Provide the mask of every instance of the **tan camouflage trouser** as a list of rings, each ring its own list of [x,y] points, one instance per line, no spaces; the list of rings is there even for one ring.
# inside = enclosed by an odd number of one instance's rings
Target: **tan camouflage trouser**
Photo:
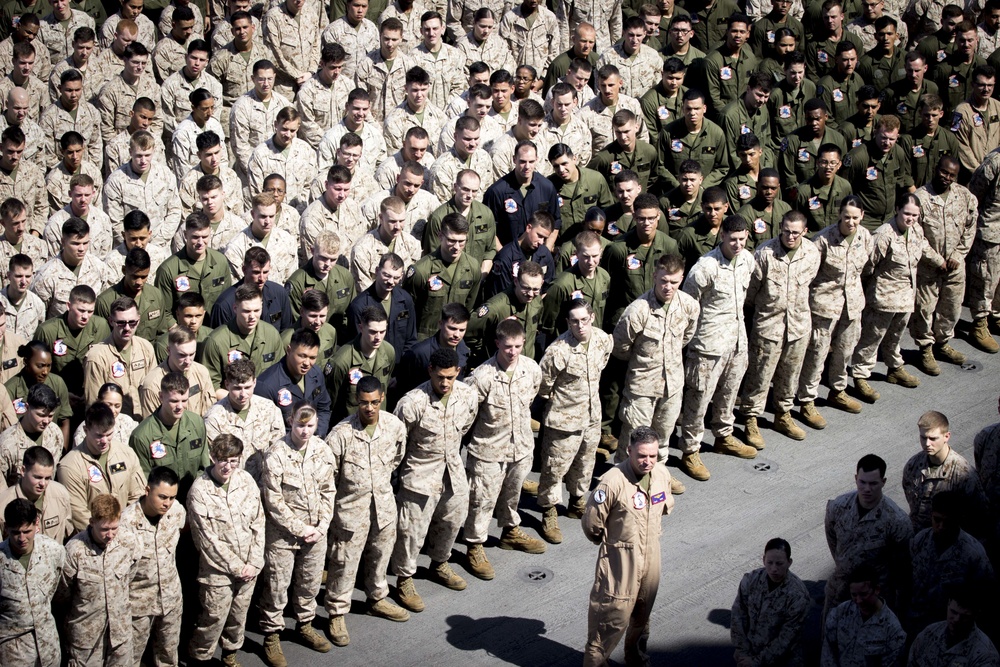
[[[889,369],[901,368],[904,364],[900,351],[900,342],[911,313],[889,312],[866,308],[862,317],[862,329],[861,336],[852,361],[852,377],[859,379],[866,379],[870,377],[875,364],[878,352],[881,351],[883,360]]]
[[[995,318],[1000,317],[1000,272],[1000,244],[988,243],[977,238],[974,243],[967,259],[969,278],[968,290],[969,294],[969,307],[974,320],[983,318],[991,314]]]
[[[256,578],[248,582],[236,581],[229,585],[219,586],[200,584],[199,593],[201,612],[189,645],[189,656],[196,660],[206,661],[211,659],[221,638],[221,646],[224,652],[239,651],[244,642],[246,619],[255,585]]]
[[[470,504],[465,526],[464,538],[470,544],[483,544],[487,539],[489,526],[496,509],[497,524],[502,528],[519,526],[521,521],[518,511],[518,504],[522,484],[531,471],[532,459],[530,455],[517,461],[509,462],[495,462],[481,461],[470,454],[467,458],[467,469],[470,486]]]
[[[360,565],[364,563],[364,582],[366,597],[373,602],[383,599],[389,594],[386,574],[397,533],[396,516],[385,527],[379,528],[373,504],[370,513],[363,524],[357,524],[354,531],[332,528],[330,532],[330,550],[325,600],[325,607],[330,616],[345,615],[350,611],[352,595]]]
[[[642,396],[634,396],[626,389],[618,412],[622,423],[615,459],[618,464],[626,459],[631,431],[640,426],[651,426],[661,438],[658,453],[658,460],[663,463],[668,457],[670,438],[674,432],[676,423],[680,413],[683,395],[683,391],[675,391],[669,396],[658,398]]]
[[[178,654],[181,628],[182,604],[160,616],[133,616],[132,620],[134,664],[139,666],[148,641],[152,639],[153,648],[152,653],[155,667],[169,667],[178,665]]]
[[[588,492],[595,465],[596,450],[600,440],[601,428],[600,422],[595,422],[581,431],[566,432],[545,425],[542,447],[542,460],[537,501],[540,508],[545,509],[556,506],[563,500],[561,485],[564,481],[571,497],[584,497]]]
[[[772,399],[777,413],[785,413],[791,411],[810,337],[807,335],[793,341],[773,341],[755,337],[750,343],[748,368],[740,397],[741,410],[746,416],[759,417],[764,413],[769,386],[773,380]]]
[[[465,522],[469,505],[469,496],[467,492],[456,492],[446,472],[442,492],[428,496],[403,488],[398,495],[398,517],[397,536],[391,559],[391,569],[398,577],[411,577],[415,574],[417,557],[426,540],[426,551],[433,562],[448,562],[459,531]]]
[[[109,646],[109,632],[106,628],[100,635],[94,638],[94,644],[85,648],[69,646],[67,650],[68,661],[66,667],[133,667],[134,654],[131,637],[117,646]]]
[[[799,379],[798,400],[803,403],[816,401],[825,361],[826,362],[829,388],[833,391],[842,391],[846,389],[848,378],[847,368],[859,340],[861,331],[861,319],[848,319],[847,311],[843,310],[837,319],[828,318],[812,315],[812,331]]]
[[[316,615],[316,598],[322,585],[322,573],[326,563],[327,547],[327,538],[325,534],[313,544],[302,544],[296,550],[267,544],[265,552],[264,584],[260,602],[260,628],[263,633],[281,632],[285,628],[283,613],[288,603],[288,589],[291,584],[294,616],[298,623],[310,623]]]
[[[40,667],[59,667],[59,662],[43,664],[39,662],[39,656],[37,651],[34,631],[30,631],[18,636],[0,641],[0,665],[27,665],[40,665]]]
[[[746,346],[737,346],[722,356],[706,356],[691,351],[687,352],[685,362],[685,389],[680,420],[681,436],[680,449],[686,454],[699,452],[705,430],[704,421],[710,405],[712,409],[711,430],[716,437],[725,437],[733,432],[734,416],[733,412],[738,391],[748,364]]]
[[[909,323],[910,333],[918,347],[922,348],[937,343],[942,344],[948,342],[954,335],[954,328],[960,317],[965,290],[966,278],[966,269],[964,265],[953,271],[943,272],[936,269],[918,269],[915,303],[915,307]]]

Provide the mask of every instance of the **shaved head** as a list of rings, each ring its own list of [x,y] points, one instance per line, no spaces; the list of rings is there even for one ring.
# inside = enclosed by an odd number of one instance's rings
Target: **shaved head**
[[[30,103],[30,97],[28,92],[22,87],[13,87],[10,91],[7,97],[7,106],[22,106]]]

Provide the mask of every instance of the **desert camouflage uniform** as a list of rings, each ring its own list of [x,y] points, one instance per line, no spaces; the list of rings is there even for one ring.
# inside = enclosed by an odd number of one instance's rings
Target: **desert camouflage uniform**
[[[441,204],[437,197],[421,188],[406,205],[405,217],[406,233],[418,239],[422,239],[423,231],[431,215]],[[362,205],[362,214],[366,221],[366,229],[374,228],[378,224],[381,201],[396,193],[390,189],[372,194]]]
[[[394,188],[398,177],[401,171],[404,160],[401,151],[398,150],[379,166],[375,173],[374,178],[378,186],[383,189],[390,190]],[[434,156],[430,151],[426,151],[419,162],[425,169],[425,179],[424,188],[427,188],[426,172],[432,165],[434,160]]]
[[[352,81],[355,77],[359,60],[363,59],[367,53],[380,47],[379,31],[377,25],[366,18],[362,18],[361,23],[356,27],[351,26],[346,17],[341,17],[327,25],[321,35],[322,45],[336,43],[343,47],[347,54],[347,58],[344,62],[340,76]]]
[[[64,163],[60,160],[57,165],[46,174],[45,183],[48,196],[49,212],[51,216],[70,204],[70,180],[77,174],[86,174],[94,180],[94,194],[92,202],[100,202],[101,190],[103,186],[103,177],[98,162],[84,161],[75,173],[69,173]],[[84,219],[92,226],[91,233],[92,237],[91,246],[96,242],[104,241],[106,243],[105,252],[110,249],[111,238],[110,229],[110,223],[106,228],[108,232],[107,239],[100,238],[94,239],[94,222],[88,217]],[[101,216],[107,217],[99,208],[99,204],[91,209],[97,209]],[[61,225],[65,218],[59,223],[60,237],[61,235]],[[103,153],[97,157],[102,159]]]
[[[236,99],[232,106],[229,119],[231,147],[235,157],[234,170],[244,178],[247,173],[248,162],[255,148],[273,135],[275,119],[282,108],[293,105],[284,95],[272,91],[271,101],[266,106],[260,99],[252,87],[248,92]]]
[[[970,635],[954,645],[948,636],[948,625],[945,620],[930,625],[917,635],[910,650],[908,666],[913,667],[934,667],[938,665],[990,665],[1000,663],[1000,656],[987,635],[975,626]]]
[[[915,533],[931,526],[931,500],[934,495],[945,490],[955,491],[971,502],[980,501],[985,502],[977,473],[963,456],[951,448],[945,460],[940,466],[932,465],[925,453],[921,452],[911,457],[904,467],[902,478],[902,487],[910,509],[909,514]]]
[[[199,164],[199,158],[197,154],[197,140],[200,135],[206,132],[213,132],[225,143],[225,131],[219,120],[211,116],[203,126],[199,126],[189,115],[177,124],[171,139],[171,150],[168,162],[179,183],[188,171]],[[228,168],[229,164],[228,151],[223,149],[220,155],[220,168]]]
[[[337,503],[331,527],[330,566],[324,606],[330,615],[345,615],[349,612],[358,569],[363,559],[365,563],[365,593],[370,602],[385,599],[389,591],[386,576],[392,549],[396,538],[396,501],[391,488],[391,478],[403,457],[407,438],[405,425],[391,413],[381,411],[373,433],[369,435],[357,414],[350,416],[332,429],[326,440],[331,449],[337,471]]]
[[[408,54],[422,39],[420,17],[431,8],[419,0],[414,0],[408,11],[404,11],[397,1],[389,2],[374,23],[379,27],[388,17],[397,18],[403,25],[402,38],[398,47],[398,54]],[[466,31],[454,32],[455,38]]]
[[[181,627],[182,598],[176,551],[181,532],[186,522],[186,511],[180,503],[174,502],[168,511],[154,525],[145,515],[140,504],[136,502],[122,511],[121,528],[130,530],[137,536],[141,550],[141,557],[135,577],[131,582],[129,594],[132,613],[131,617],[134,657],[134,664],[139,664],[148,641],[152,638],[153,665],[163,667],[177,664]]]
[[[34,232],[41,235],[48,215],[48,204],[43,171],[37,166],[22,159],[16,169],[8,174],[0,169],[0,198],[4,199],[12,197],[19,199],[26,206],[27,220],[27,227],[26,232]],[[35,266],[36,278],[39,267]]]
[[[241,459],[241,465],[254,479],[259,481],[264,453],[269,445],[285,436],[285,429],[280,410],[273,402],[262,397],[254,395],[250,398],[245,419],[232,407],[228,396],[214,404],[205,415],[206,435],[209,445],[222,433],[232,434],[245,443]]]
[[[161,110],[164,121],[164,131],[167,136],[173,134],[175,130],[192,112],[189,96],[196,89],[206,89],[218,103],[215,109],[213,117],[219,124],[218,132],[221,127],[221,117],[223,90],[221,82],[211,74],[206,71],[202,72],[197,79],[189,80],[181,70],[169,76],[161,85]]]
[[[560,24],[560,41],[558,45],[559,52],[567,51],[571,48],[576,29],[581,23],[588,23],[595,27],[596,36],[595,51],[602,54],[608,52],[622,38],[623,28],[622,1],[603,2],[596,0],[582,1],[571,1],[561,0],[553,3],[553,10]]]
[[[31,42],[36,52],[36,58],[33,70],[33,75],[41,79],[48,77],[51,72],[52,66],[51,56],[48,49],[41,40],[36,39]],[[0,76],[6,76],[13,70],[13,37],[10,36],[0,42]]]
[[[102,467],[101,458],[92,456],[82,442],[64,456],[56,472],[56,479],[66,488],[70,495],[73,528],[77,531],[85,530],[90,520],[90,502],[99,495],[109,493],[114,495],[124,507],[143,496],[146,482],[139,460],[127,443],[114,439]]]
[[[400,51],[392,62],[391,71],[387,66],[385,60],[382,56],[379,49],[375,49],[359,61],[355,79],[357,86],[367,90],[371,98],[371,116],[377,122],[382,123],[390,112],[404,101],[405,97],[404,87],[406,71],[413,67],[414,63],[409,57]]]
[[[266,577],[261,599],[261,629],[265,634],[284,630],[283,612],[288,602],[289,583],[293,588],[293,605],[295,620],[300,624],[310,623],[315,616],[317,594],[321,585],[327,550],[327,534],[334,511],[336,462],[333,453],[323,440],[315,436],[299,449],[292,445],[290,435],[272,444],[265,454],[261,479],[262,497],[266,514],[265,547]],[[303,534],[308,527],[316,528],[322,536],[312,544],[303,542]]]
[[[793,573],[787,572],[784,582],[774,587],[764,568],[759,568],[744,575],[740,583],[738,593],[733,603],[730,629],[736,659],[748,658],[761,665],[785,665],[789,667],[801,667],[804,663],[800,644],[804,622],[811,606],[811,598],[807,588],[800,578]]]
[[[550,147],[558,143],[564,143],[572,149],[574,156],[578,158],[578,164],[582,166],[588,164],[592,156],[592,138],[590,128],[584,120],[575,112],[564,127],[558,127],[550,112],[545,117],[545,121],[539,133],[540,143]],[[543,175],[547,175],[552,172],[551,166],[546,159],[544,163],[549,164],[547,171],[542,171]],[[540,156],[539,166],[543,161]]]
[[[455,381],[446,404],[435,393],[429,380],[400,398],[394,413],[404,424],[408,432],[406,452],[398,474],[399,479],[397,539],[391,557],[392,572],[400,577],[412,577],[416,571],[416,559],[423,546],[433,562],[448,562],[456,538],[465,521],[469,508],[469,485],[460,455],[461,439],[475,421],[478,399],[476,391],[462,381]]]
[[[145,14],[140,14],[132,20],[139,27],[135,41],[143,44],[151,52],[156,46],[156,26]],[[117,25],[122,19],[121,13],[117,12],[107,17],[98,33],[99,46],[103,50],[110,50],[115,38]]]
[[[231,110],[236,101],[246,92],[253,90],[253,66],[257,61],[269,59],[272,53],[261,43],[259,28],[250,43],[249,58],[244,58],[229,41],[215,50],[206,70],[219,81],[222,87],[222,109],[220,120],[229,138],[230,125],[229,118]],[[220,31],[218,26],[213,34],[213,42]]]
[[[114,224],[114,234],[116,243],[120,239],[122,221],[127,213],[136,210],[145,211],[150,219],[150,227],[152,234],[151,243],[166,247],[180,224],[180,203],[174,175],[163,165],[153,162],[144,178],[133,169],[131,162],[127,162],[110,175],[103,189],[103,199],[104,209]]]
[[[342,253],[368,230],[368,226],[359,204],[350,199],[345,200],[335,211],[331,210],[325,198],[321,198],[309,205],[302,214],[299,225],[299,259],[301,264],[312,257],[312,250],[319,235],[325,231],[335,231],[340,235]]]
[[[385,136],[387,151],[394,153],[401,149],[406,132],[412,127],[418,125],[424,128],[429,136],[428,153],[433,153],[442,130],[447,121],[442,110],[432,104],[428,103],[424,108],[422,122],[418,122],[417,116],[409,107],[405,99],[394,108],[387,111],[384,122]]]
[[[28,93],[29,101],[29,106],[26,117],[36,122],[40,122],[41,114],[50,102],[46,81],[48,75],[41,75],[37,70],[36,65],[36,71],[32,73],[21,87]],[[9,74],[0,79],[0,108],[6,111],[6,101],[11,90],[18,86]]]
[[[291,144],[284,149],[278,149],[271,138],[254,149],[248,162],[247,170],[249,189],[252,196],[263,191],[264,179],[273,172],[283,176],[286,181],[286,201],[300,213],[304,211],[307,205],[308,188],[317,171],[315,150],[301,139],[293,138]]]
[[[104,173],[110,175],[130,160],[130,151],[131,133],[126,128],[105,143],[105,160],[103,165]],[[166,150],[159,132],[153,132],[154,145],[152,163],[167,168]]]
[[[68,307],[69,292],[77,285],[87,285],[93,288],[98,294],[111,285],[109,271],[102,261],[87,253],[77,273],[67,267],[60,256],[54,257],[36,270],[30,289],[47,304],[46,313],[48,319],[65,313]]]
[[[100,79],[95,76],[96,70],[91,64],[92,60],[88,61],[83,68],[77,66],[71,55],[54,64],[48,79],[50,98],[54,103],[59,97],[59,87],[62,73],[71,69],[75,69],[83,75],[83,90],[80,102],[93,100],[99,92],[101,86],[105,83],[106,79]]]
[[[20,304],[16,305],[9,299],[7,286],[0,290],[0,301],[6,313],[8,330],[20,336],[26,340],[30,340],[37,328],[45,319],[45,305],[38,296],[29,291],[25,292]],[[10,261],[0,255],[0,265],[4,261]],[[25,238],[37,238],[27,234]]]
[[[60,543],[43,535],[36,535],[26,571],[21,564],[18,556],[14,555],[7,540],[0,544],[0,588],[3,592],[3,600],[0,604],[0,661],[5,665],[38,665],[42,667],[58,667],[61,663],[60,641],[51,603],[57,589],[67,554]]]
[[[509,130],[494,141],[489,151],[489,155],[492,162],[492,172],[481,173],[481,188],[484,183],[487,189],[494,182],[501,179],[514,169],[514,152],[519,141],[515,136],[513,130]],[[550,147],[546,142],[548,135],[540,131],[531,141],[536,147],[538,159],[538,170],[540,174],[543,165],[548,163],[547,157]],[[551,174],[551,165],[548,170]]]
[[[69,664],[81,666],[130,667],[134,664],[129,587],[136,575],[142,551],[138,536],[123,525],[114,539],[104,547],[99,547],[91,537],[89,529],[82,531],[67,543],[65,561],[55,600],[66,609],[66,641]]]
[[[199,555],[198,583],[201,612],[189,648],[190,658],[197,660],[210,660],[221,640],[222,651],[237,651],[243,644],[246,619],[257,576],[246,582],[238,579],[245,565],[252,566],[259,574],[264,565],[265,517],[257,482],[245,470],[235,470],[226,486],[218,484],[206,470],[193,484],[188,494],[187,507],[192,536]]]
[[[641,44],[637,53],[630,56],[625,53],[622,43],[617,43],[612,49],[602,50],[595,70],[606,65],[614,65],[619,70],[622,80],[620,93],[637,99],[643,95],[651,88],[660,82],[663,60],[655,50],[645,44]]]
[[[732,434],[734,420],[733,409],[739,388],[748,364],[747,341],[744,323],[743,307],[755,264],[753,256],[745,250],[731,260],[725,260],[721,248],[717,247],[701,258],[690,271],[683,286],[684,291],[695,298],[702,308],[698,326],[685,355],[685,392],[680,420],[681,434],[681,450],[686,454],[699,452],[704,432],[704,419],[709,407],[713,408],[711,427],[716,438]]]
[[[131,121],[131,112],[137,97],[148,97],[156,107],[156,116],[149,129],[155,136],[161,134],[163,127],[161,108],[161,94],[160,87],[149,73],[142,75],[135,89],[125,82],[119,71],[103,86],[94,103],[101,116],[102,139],[107,142],[114,138],[117,134],[127,129]]]
[[[623,109],[631,111],[640,119],[644,118],[639,100],[621,93],[618,98],[618,102],[614,111],[603,103],[599,95],[594,97],[583,105],[578,113],[579,117],[584,121],[590,130],[592,138],[592,153],[595,154],[602,150],[614,141],[612,118],[615,112]],[[649,142],[648,129],[644,123],[640,123],[637,138],[643,141]]]
[[[105,257],[112,249],[113,234],[111,219],[97,206],[91,206],[89,213],[84,219],[90,227],[90,244],[88,248],[88,254],[92,254],[96,257]],[[49,218],[42,233],[41,239],[47,247],[47,256],[57,256],[61,251],[62,228],[64,223],[74,216],[70,208],[67,195],[67,202],[52,214]],[[68,195],[69,190],[68,185],[60,190]],[[87,169],[81,171],[87,172],[94,168],[88,165]],[[58,170],[54,170],[49,173],[51,177]],[[49,195],[51,201],[53,195],[51,189]],[[51,181],[49,186],[53,189]]]
[[[7,486],[16,486],[22,473],[23,455],[29,449],[37,445],[43,447],[50,452],[57,465],[63,453],[64,443],[61,429],[53,420],[42,433],[37,441],[26,434],[20,422],[11,426],[0,433],[0,482],[5,482]],[[27,410],[26,402],[22,399],[18,399],[13,402],[15,413],[22,414]]]
[[[489,174],[493,168],[493,163],[487,152],[480,148],[471,154],[467,162],[463,162],[453,149],[441,155],[434,162],[429,172],[430,190],[439,201],[448,201],[453,195],[457,174],[464,169],[471,169],[480,174]],[[481,178],[480,188],[476,197],[476,201],[482,201],[482,197],[489,185],[489,178]]]
[[[73,52],[73,35],[78,28],[85,27],[95,30],[95,22],[93,18],[82,11],[75,9],[70,9],[71,15],[66,21],[61,21],[52,13],[40,19],[38,38],[49,50],[50,62],[57,62],[66,58]]]
[[[693,337],[699,318],[700,306],[691,296],[678,290],[669,305],[661,303],[651,289],[627,306],[613,332],[615,357],[629,363],[619,415],[622,421],[618,452],[626,453],[631,431],[640,426],[652,426],[660,437],[659,461],[666,462],[670,440],[680,411],[684,385],[683,349]]]
[[[78,132],[83,136],[85,144],[84,160],[98,164],[103,160],[103,145],[101,127],[101,116],[97,109],[87,101],[81,100],[75,112],[68,111],[57,101],[48,106],[42,113],[38,123],[44,135],[44,142],[42,146],[42,154],[39,159],[48,170],[54,167],[62,160],[62,152],[59,145],[61,137],[67,132],[72,131]]]
[[[430,86],[427,97],[428,105],[432,105],[439,109],[444,109],[452,97],[461,93],[467,86],[468,81],[465,75],[465,57],[461,51],[447,44],[441,44],[437,54],[431,54],[422,42],[410,50],[408,55],[415,66],[421,67],[430,75]]]
[[[321,35],[319,26],[325,17],[320,3],[304,4],[296,16],[290,16],[284,2],[269,9],[262,19],[264,44],[272,51],[276,72],[275,91],[290,99],[298,87],[297,79],[303,75],[316,70],[319,64],[321,47]]]
[[[884,603],[881,609],[865,621],[856,603],[849,600],[832,609],[825,620],[825,628],[820,667],[865,667],[871,664],[894,665],[904,649],[906,634],[895,614]]]
[[[905,571],[902,567],[913,531],[908,515],[890,498],[883,496],[879,504],[864,513],[858,503],[856,490],[841,495],[827,502],[825,520],[826,539],[835,564],[835,571],[827,580],[825,592],[826,598],[824,613],[850,598],[847,577],[860,565],[869,565],[875,568],[880,580],[883,597],[893,598],[892,593],[905,583],[899,578]]]
[[[496,355],[478,367],[468,379],[468,384],[478,392],[479,408],[468,447],[466,467],[470,486],[470,503],[463,536],[469,544],[483,544],[488,536],[488,529],[495,512],[498,526],[503,529],[519,526],[521,522],[518,507],[522,484],[531,471],[534,440],[530,424],[531,419],[530,408],[541,384],[542,374],[539,365],[523,353],[518,359],[514,368],[501,369]]]
[[[759,417],[763,414],[769,387],[773,381],[772,401],[777,412],[791,412],[806,351],[810,340],[811,324],[809,303],[811,283],[816,276],[821,262],[820,252],[809,239],[803,239],[791,258],[779,239],[770,239],[755,251],[755,266],[746,299],[755,308],[750,342],[749,365],[741,398],[742,412],[748,416]]]
[[[356,133],[362,138],[362,155],[355,168],[355,176],[360,172],[372,175],[380,164],[387,159],[388,154],[381,126],[374,122],[368,121],[363,124]],[[321,137],[318,141],[318,177],[325,182],[326,175],[330,167],[336,163],[336,154],[343,136],[350,131],[342,120],[324,132],[320,129]],[[352,192],[356,186],[352,178]],[[303,99],[301,90],[299,100]]]
[[[920,226],[915,224],[904,235],[893,220],[880,226],[872,236],[871,274],[868,278],[865,295],[866,307],[862,319],[862,331],[854,356],[851,370],[853,377],[867,379],[871,374],[879,350],[889,369],[901,368],[904,363],[900,353],[900,340],[914,307],[918,263],[922,260],[941,267],[945,259],[929,245]]]
[[[800,376],[798,399],[802,402],[812,402],[816,400],[824,363],[829,355],[828,379],[832,391],[843,391],[847,385],[847,367],[861,334],[861,316],[865,303],[861,277],[872,251],[873,243],[870,232],[860,225],[850,242],[846,241],[835,222],[816,234],[812,240],[820,252],[821,260],[819,271],[810,291],[810,306],[812,318],[812,332]]]
[[[488,7],[494,14],[497,22],[513,4],[508,0],[448,0],[447,7],[447,26],[456,38],[470,31],[473,26],[473,18],[476,11],[481,7]],[[515,70],[508,70],[512,75]],[[417,28],[419,32],[419,22]]]
[[[41,150],[44,143],[44,135],[36,120],[26,117],[18,126],[26,136],[26,146],[21,158],[22,163],[26,161],[36,165],[41,165],[43,161]],[[4,114],[0,114],[0,132],[7,128],[10,124]]]
[[[181,208],[181,220],[185,220],[190,213],[201,210],[200,198],[197,191],[197,181],[206,174],[199,163],[194,165],[183,177],[180,182],[179,193]],[[225,199],[227,209],[237,216],[242,216],[245,211],[245,205],[241,182],[238,175],[230,166],[220,166],[220,171],[216,175],[222,180]]]
[[[936,192],[932,184],[928,183],[916,191],[922,210],[921,225],[929,246],[947,260],[955,259],[959,265],[955,270],[943,272],[938,268],[922,263],[918,265],[915,309],[910,321],[910,334],[921,349],[934,343],[945,343],[953,337],[955,325],[960,317],[965,290],[966,272],[966,258],[973,242],[978,216],[978,202],[968,189],[958,184],[952,184],[944,197]]]
[[[497,33],[506,40],[516,63],[530,65],[536,69],[539,78],[544,78],[550,64],[560,52],[560,46],[563,42],[559,22],[554,13],[541,4],[537,9],[535,18],[530,28],[522,12],[522,7],[518,5],[511,8],[498,21]]]
[[[470,31],[464,34],[457,34],[455,48],[461,53],[465,60],[465,65],[463,73],[467,78],[470,65],[475,62],[484,62],[490,65],[492,71],[503,69],[512,73],[516,71],[517,65],[506,41],[493,31],[483,43],[476,44],[472,32]]]
[[[449,119],[442,128],[437,143],[435,154],[439,156],[445,154],[453,148],[455,143],[455,125],[459,116],[467,114],[468,109],[466,100],[462,100],[463,106],[454,116],[446,110],[445,114]],[[480,137],[479,148],[487,152],[491,150],[494,142],[508,131],[502,128],[493,115],[488,115],[480,119]],[[488,180],[484,186],[484,190],[489,184]]]
[[[910,561],[912,565],[912,587],[907,610],[907,622],[915,629],[924,627],[932,622],[944,620],[950,593],[962,586],[967,586],[974,590],[988,590],[993,584],[994,572],[984,548],[976,539],[961,529],[954,542],[945,546],[936,542],[932,528],[926,528],[916,534],[910,544]]]
[[[368,288],[374,281],[378,265],[383,255],[390,252],[397,254],[404,261],[404,269],[415,263],[422,255],[421,243],[411,234],[403,233],[389,245],[383,244],[378,229],[376,228],[365,234],[355,243],[350,253],[350,263],[351,271],[356,283],[356,289],[359,294]]]
[[[600,439],[601,407],[598,391],[601,373],[609,361],[614,344],[611,336],[602,331],[595,325],[591,330],[591,339],[583,344],[569,332],[563,333],[548,346],[541,360],[542,381],[537,394],[546,400],[542,421],[545,427],[543,433],[541,474],[539,482],[538,505],[544,508],[554,507],[562,501],[561,485],[565,478],[567,489],[572,497],[581,498],[588,492],[595,463],[596,449]]]
[[[157,44],[151,54],[150,63],[157,82],[161,84],[173,74],[182,69],[186,63],[186,53],[188,45],[195,38],[194,34],[188,38],[187,42],[182,44],[176,41],[171,35],[167,34]]]
[[[299,136],[313,148],[318,148],[324,133],[343,119],[346,104],[354,83],[353,79],[342,74],[327,87],[319,80],[319,75],[315,74],[302,85],[296,97],[296,105],[302,120]]]
[[[291,275],[298,267],[297,255],[298,249],[296,239],[286,231],[275,228],[269,233],[266,245],[254,236],[250,227],[246,227],[238,234],[230,238],[223,252],[230,263],[234,277],[240,281],[243,277],[243,261],[247,250],[252,247],[263,247],[267,249],[271,258],[270,280],[283,285]]]

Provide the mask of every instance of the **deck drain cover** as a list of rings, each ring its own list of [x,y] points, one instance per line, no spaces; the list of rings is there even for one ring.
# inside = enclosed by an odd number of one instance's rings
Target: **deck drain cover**
[[[779,468],[778,464],[772,461],[759,458],[746,463],[747,467],[753,472],[768,473],[776,472]]]
[[[971,372],[977,372],[982,370],[982,365],[978,361],[971,359],[967,359],[967,361],[960,366],[962,371]]]
[[[554,572],[546,568],[536,567],[522,569],[519,573],[519,577],[525,582],[535,584],[542,584],[551,581],[554,577]]]

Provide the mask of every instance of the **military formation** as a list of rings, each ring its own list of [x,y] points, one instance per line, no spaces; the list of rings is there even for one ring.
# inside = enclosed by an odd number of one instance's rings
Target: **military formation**
[[[911,389],[966,357],[951,345],[964,304],[972,314],[968,342],[988,354],[1000,352],[1000,4],[849,0],[541,2],[244,0],[9,0],[0,6],[0,471],[7,540],[1,546],[0,661],[6,664],[176,664],[180,658],[237,665],[248,613],[255,604],[268,664],[284,666],[285,613],[294,615],[296,641],[322,653],[348,644],[350,601],[360,572],[369,613],[399,623],[425,608],[414,578],[421,551],[430,556],[430,580],[458,592],[468,585],[449,563],[455,544],[465,545],[467,572],[485,581],[497,575],[485,545],[495,517],[502,548],[536,555],[561,542],[570,519],[602,550],[590,605],[585,664],[602,665],[623,638],[628,661],[642,664],[659,575],[660,523],[688,479],[706,483],[713,454],[753,459],[777,433],[796,441],[828,425],[817,404],[856,415],[881,399],[872,369],[881,357],[887,382]],[[910,521],[864,526],[867,515],[895,521],[901,513],[860,490],[886,467],[865,459],[858,466],[859,499],[832,502],[827,526],[837,573],[828,583],[824,659],[830,665],[857,665],[860,627],[879,626],[886,646],[915,641],[917,661],[974,634],[977,601],[957,591],[947,628],[940,627],[954,583],[919,565],[945,546],[970,554],[993,533],[991,509],[976,526],[956,527],[962,498],[991,508],[999,444],[990,430],[976,444],[979,475],[947,446],[948,420],[932,412],[919,425],[925,452],[903,474]],[[791,545],[772,539],[760,570],[743,581],[733,628],[739,665],[787,664],[801,623],[802,585],[789,571]],[[522,527],[521,495],[538,496],[538,537]],[[907,330],[918,347],[915,368],[905,365],[900,343]],[[317,629],[317,595],[325,587],[326,632]],[[681,451],[675,476],[665,466],[672,445]],[[598,460],[613,464],[592,489]]]

